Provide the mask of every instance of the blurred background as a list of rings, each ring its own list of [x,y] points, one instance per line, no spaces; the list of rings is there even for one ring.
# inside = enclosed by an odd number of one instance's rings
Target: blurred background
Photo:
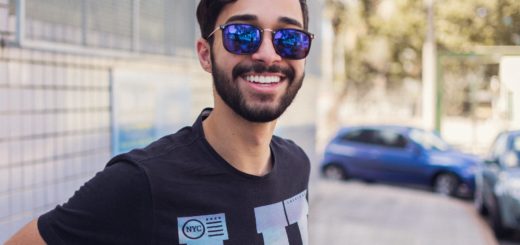
[[[280,120],[275,134],[294,140],[306,150],[313,165],[310,190],[310,237],[313,244],[520,244],[520,240],[513,230],[520,226],[520,184],[507,184],[513,177],[509,170],[520,164],[503,164],[500,157],[484,162],[499,132],[520,129],[520,2],[516,0],[309,0],[310,31],[317,35],[307,61],[304,85],[292,106]],[[200,68],[194,49],[195,40],[200,36],[195,16],[196,0],[0,0],[0,243],[4,241],[30,220],[64,202],[86,181],[100,171],[112,156],[139,147],[192,123],[203,108],[212,106],[211,76]],[[342,127],[377,125],[382,124],[417,128],[441,137],[453,149],[473,157],[476,167],[469,170],[469,197],[447,197],[431,191],[429,187],[419,187],[372,179],[333,181],[323,173],[329,143]],[[507,202],[492,188],[477,179],[486,179],[486,167],[497,173],[492,185],[506,186]],[[343,156],[353,148],[336,147],[334,155]],[[418,143],[416,138],[410,137],[406,149]],[[462,177],[444,168],[460,184]],[[340,170],[340,179],[348,178],[346,169]],[[520,139],[509,152],[520,150]],[[506,236],[498,232],[497,227],[508,231]]]

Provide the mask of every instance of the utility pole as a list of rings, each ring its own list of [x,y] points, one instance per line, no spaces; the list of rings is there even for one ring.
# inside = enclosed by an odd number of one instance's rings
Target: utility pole
[[[437,56],[435,32],[434,21],[434,0],[426,0],[424,1],[427,13],[427,29],[425,41],[423,45],[422,56],[423,61],[422,64],[422,80],[423,84],[422,97],[422,108],[423,128],[430,130],[436,129],[439,130],[436,120],[437,112]]]

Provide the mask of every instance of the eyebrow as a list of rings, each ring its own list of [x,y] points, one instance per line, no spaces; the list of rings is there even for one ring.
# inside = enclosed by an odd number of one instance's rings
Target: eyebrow
[[[227,19],[226,23],[232,22],[235,21],[256,21],[259,19],[258,18],[256,15],[246,14],[243,15],[234,15]],[[299,26],[297,27],[303,28],[303,27],[302,23],[295,19],[288,17],[279,17],[278,20],[279,22],[291,25]]]
[[[278,20],[278,21],[286,24],[298,26],[298,27],[303,28],[303,26],[300,22],[295,19],[287,17],[280,17]]]
[[[237,15],[231,16],[231,17],[227,19],[226,23],[232,22],[235,21],[254,21],[258,20],[258,17],[254,15],[249,14],[245,14],[243,15]]]

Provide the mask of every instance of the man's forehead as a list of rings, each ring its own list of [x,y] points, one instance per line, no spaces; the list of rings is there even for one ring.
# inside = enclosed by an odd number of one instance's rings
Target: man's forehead
[[[248,14],[239,15],[241,14],[237,15],[234,15],[229,17],[225,22],[226,23],[239,21],[252,22],[256,22],[259,20],[259,16]],[[299,21],[293,18],[291,18],[286,16],[282,16],[277,19],[277,22],[284,24],[297,26],[298,27],[303,28],[303,24]]]
[[[237,1],[227,4],[219,15],[217,24],[221,24],[236,21],[261,22],[268,22],[298,26],[303,28],[303,17],[299,0],[237,0]]]

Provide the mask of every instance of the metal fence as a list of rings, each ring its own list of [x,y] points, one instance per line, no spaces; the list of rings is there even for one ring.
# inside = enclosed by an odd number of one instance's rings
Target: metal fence
[[[124,54],[144,53],[180,57],[192,52],[196,34],[195,21],[193,17],[196,1],[188,0],[0,0],[0,244],[27,222],[63,202],[82,184],[102,168],[111,155],[111,76],[114,60],[112,56],[91,56],[89,52],[120,52]],[[73,49],[88,51],[76,55]],[[149,63],[162,64],[156,60],[139,62]],[[54,49],[46,49],[54,45]]]
[[[0,243],[32,218],[62,202],[82,183],[93,176],[95,172],[99,171],[110,156],[110,119],[109,68],[96,63],[77,56],[71,56],[55,53],[9,48],[0,48]]]
[[[0,0],[0,37],[1,45],[3,46],[7,40],[14,40],[14,32],[15,28],[14,23],[14,16],[10,15],[9,2],[9,0]]]
[[[196,23],[193,17],[197,2],[193,0],[9,0],[10,9],[9,14],[16,17],[18,24],[16,30],[19,44],[27,41],[75,45],[73,46],[95,48],[173,56],[179,56],[193,55],[193,46],[197,33]]]

